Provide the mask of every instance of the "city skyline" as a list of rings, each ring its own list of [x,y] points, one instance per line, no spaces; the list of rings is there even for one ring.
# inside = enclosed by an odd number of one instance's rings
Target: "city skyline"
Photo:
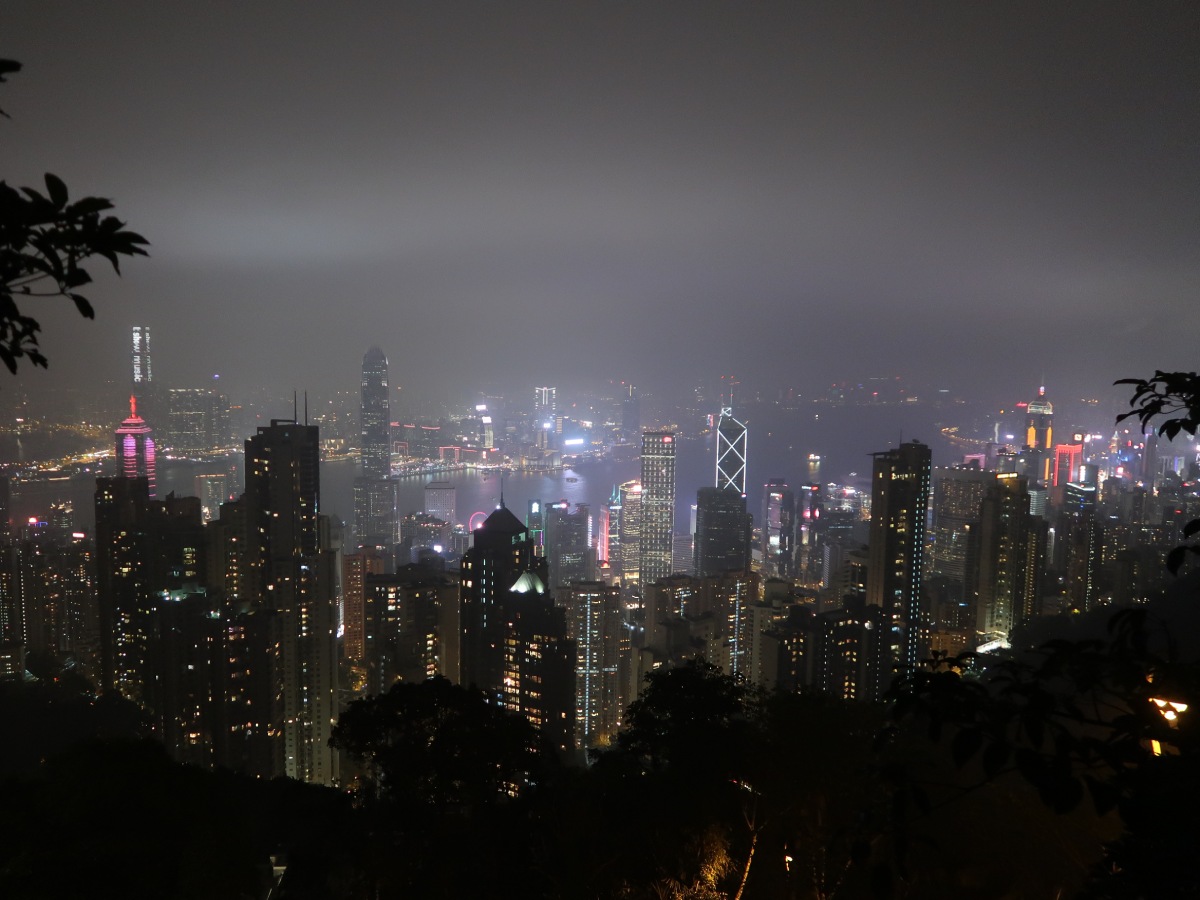
[[[513,4],[463,13],[409,6],[365,7],[351,17],[318,7],[58,9],[54,3],[13,3],[0,19],[24,70],[4,85],[6,181],[36,185],[49,169],[74,189],[113,197],[118,214],[151,240],[151,257],[95,284],[96,323],[52,305],[40,310],[51,371],[21,373],[24,390],[123,378],[118,356],[133,322],[155,330],[156,379],[191,387],[218,375],[234,389],[330,391],[354,383],[365,321],[393,361],[392,383],[404,390],[490,388],[494,352],[521,347],[536,320],[539,352],[527,367],[534,384],[600,377],[679,386],[703,370],[736,371],[770,386],[896,373],[968,392],[1041,376],[1068,395],[1100,394],[1113,379],[1190,366],[1189,328],[1197,272],[1197,60],[1189,45],[1200,11],[1176,4],[1077,10],[1035,4],[930,10],[808,9],[775,3],[740,11],[662,3],[627,13]],[[476,327],[455,330],[452,354],[432,351],[446,322],[473,315]]]

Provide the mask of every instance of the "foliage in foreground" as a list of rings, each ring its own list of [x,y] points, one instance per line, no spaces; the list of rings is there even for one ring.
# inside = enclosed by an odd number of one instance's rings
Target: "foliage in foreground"
[[[94,257],[104,258],[118,274],[120,258],[145,255],[148,242],[140,235],[125,228],[125,223],[106,213],[114,207],[108,199],[87,196],[71,201],[66,185],[58,176],[46,172],[43,191],[29,187],[15,188],[0,180],[0,360],[15,374],[20,358],[27,358],[33,365],[45,367],[48,362],[39,347],[40,322],[21,309],[20,302],[61,297],[69,298],[83,317],[94,318],[94,309],[80,290],[93,279],[84,264]],[[0,82],[5,81],[4,75],[19,71],[21,64],[0,58]]]

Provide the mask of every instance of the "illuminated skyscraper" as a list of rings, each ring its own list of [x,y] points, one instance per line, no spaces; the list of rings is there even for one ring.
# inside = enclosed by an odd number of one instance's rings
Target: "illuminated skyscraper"
[[[730,486],[743,496],[746,492],[747,462],[747,426],[732,416],[732,408],[723,406],[716,431],[717,442],[716,459],[715,486],[720,490]]]
[[[1030,476],[1046,485],[1051,481],[1053,458],[1053,405],[1045,398],[1046,388],[1041,386],[1036,399],[1028,403],[1026,421],[1026,451],[1032,461]]]
[[[590,748],[605,744],[615,737],[621,716],[621,701],[618,668],[620,646],[623,630],[619,588],[594,581],[581,581],[558,591],[559,602],[566,612],[568,633],[575,645],[575,730],[580,748]]]
[[[396,479],[378,479],[359,477],[354,480],[353,490],[357,546],[380,548],[390,553],[398,541],[396,516],[397,484]]]
[[[539,422],[545,421],[553,417],[556,411],[556,388],[551,386],[544,386],[534,388],[534,400],[533,409],[535,420]]]
[[[621,484],[619,490],[620,517],[618,524],[618,538],[622,585],[627,586],[639,584],[640,578],[642,506],[642,484],[635,480]]]
[[[362,364],[360,421],[361,427],[361,444],[360,449],[361,473],[364,478],[386,479],[391,476],[390,418],[388,368],[388,361],[382,350],[372,346],[364,355]]]
[[[230,443],[229,401],[225,395],[206,389],[185,388],[168,390],[167,397],[166,447],[175,455],[196,455],[209,450],[225,447]]]
[[[889,638],[894,662],[903,668],[914,669],[923,656],[929,627],[927,611],[922,606],[922,584],[926,517],[930,496],[931,450],[920,442],[908,442],[895,449],[873,454],[872,505],[869,539],[869,558],[866,602],[881,608],[891,628]]]
[[[121,476],[127,478],[146,477],[148,485],[149,497],[154,498],[156,487],[156,452],[155,443],[151,436],[152,430],[137,413],[137,395],[130,395],[130,416],[124,420],[116,432],[116,457]]]
[[[771,479],[763,488],[763,512],[761,526],[763,568],[765,577],[790,578],[794,572],[794,529],[795,507],[794,495],[783,479]]]
[[[1082,435],[1076,435],[1078,439],[1068,444],[1056,444],[1054,450],[1054,463],[1052,475],[1054,487],[1082,480],[1081,471],[1083,460],[1083,448]]]
[[[360,421],[360,450],[361,474],[354,484],[355,531],[358,546],[383,548],[390,552],[396,543],[396,483],[391,477],[391,453],[387,358],[378,347],[371,347],[364,356],[362,366]]]
[[[446,523],[453,525],[457,523],[456,497],[456,488],[451,482],[439,481],[433,481],[426,484],[424,490],[424,512]]]
[[[674,524],[676,457],[676,436],[672,431],[644,432],[642,436],[641,469],[641,517],[639,579],[644,586],[671,575]]]

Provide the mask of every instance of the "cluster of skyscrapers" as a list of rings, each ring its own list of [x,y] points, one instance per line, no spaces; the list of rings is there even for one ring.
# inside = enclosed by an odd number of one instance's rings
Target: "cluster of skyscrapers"
[[[641,477],[616,486],[603,507],[534,500],[519,515],[505,505],[458,526],[454,483],[431,479],[422,511],[400,511],[394,460],[415,454],[390,414],[387,356],[374,347],[363,358],[353,528],[321,514],[319,427],[294,418],[272,420],[244,441],[244,490],[232,496],[224,479],[211,498],[158,496],[156,471],[160,454],[151,425],[141,412],[151,379],[148,330],[135,334],[131,412],[116,431],[116,474],[96,479],[94,542],[53,514],[10,531],[0,566],[0,676],[24,673],[27,652],[67,653],[105,689],[141,705],[171,753],[186,762],[331,784],[339,781],[338,759],[327,743],[339,711],[350,699],[435,675],[476,686],[504,707],[527,717],[566,758],[613,740],[648,671],[699,657],[762,686],[819,691],[844,699],[877,700],[894,672],[919,665],[933,650],[1002,649],[1025,621],[1045,613],[1083,613],[1104,603],[1143,601],[1154,584],[1153,569],[1199,501],[1185,481],[1150,475],[1153,443],[1142,444],[1134,461],[1116,439],[1104,446],[1078,431],[1055,443],[1052,406],[1043,393],[1023,407],[1026,427],[1021,444],[983,443],[952,467],[934,468],[931,447],[913,440],[873,454],[870,489],[766,480],[757,519],[747,508],[750,430],[725,403],[709,423],[714,446],[712,481],[698,489],[690,529],[676,522],[679,431],[636,426]],[[554,387],[534,390],[530,455],[566,443]],[[634,390],[621,399],[617,441],[628,445],[640,412]],[[483,403],[474,442],[486,453],[498,442]]]

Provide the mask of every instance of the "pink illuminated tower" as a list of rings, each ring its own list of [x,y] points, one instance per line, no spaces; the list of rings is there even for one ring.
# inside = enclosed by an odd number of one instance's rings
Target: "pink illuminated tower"
[[[137,413],[137,401],[135,396],[130,395],[130,416],[124,420],[116,432],[116,453],[121,477],[132,478],[141,476],[147,478],[150,498],[155,496],[156,475],[155,445],[151,435],[151,429]]]

